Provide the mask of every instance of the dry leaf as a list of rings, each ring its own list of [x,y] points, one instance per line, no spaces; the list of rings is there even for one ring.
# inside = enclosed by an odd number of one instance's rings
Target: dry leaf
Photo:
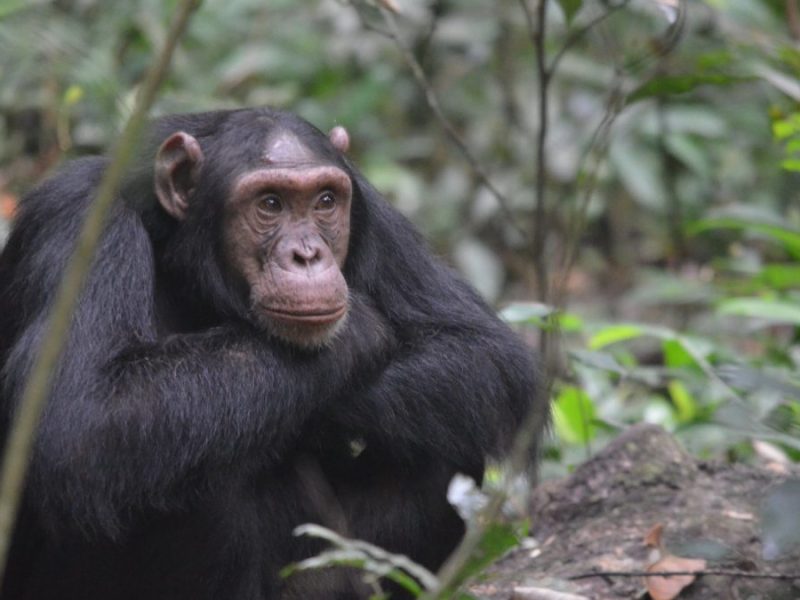
[[[759,440],[754,440],[750,443],[758,457],[769,463],[778,463],[784,465],[790,464],[791,461],[785,451],[775,444]]]
[[[683,589],[692,583],[697,577],[693,575],[677,575],[667,577],[663,576],[647,577],[645,583],[652,600],[672,600],[678,596]],[[671,555],[667,555],[648,567],[647,572],[680,571],[700,571],[705,569],[706,561],[702,559],[683,558]]]
[[[662,549],[662,534],[664,526],[660,522],[651,528],[647,533],[644,538],[644,542],[647,546],[659,549]]]

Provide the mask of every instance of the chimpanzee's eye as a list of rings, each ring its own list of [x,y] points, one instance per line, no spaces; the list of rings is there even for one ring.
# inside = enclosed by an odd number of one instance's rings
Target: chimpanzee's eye
[[[336,207],[336,199],[332,192],[325,192],[319,198],[316,206],[316,210],[325,211],[329,211]]]
[[[281,212],[283,207],[280,198],[273,194],[268,194],[258,199],[257,204],[257,209],[262,213],[266,215],[274,215]]]

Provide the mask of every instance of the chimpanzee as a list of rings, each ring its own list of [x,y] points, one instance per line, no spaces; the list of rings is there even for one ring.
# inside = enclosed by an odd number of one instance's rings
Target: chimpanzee
[[[536,373],[529,350],[456,275],[432,256],[410,224],[385,202],[346,157],[349,135],[339,126],[327,136],[299,117],[271,109],[260,108],[165,117],[153,123],[139,161],[124,181],[76,313],[38,434],[2,592],[2,600],[172,600],[340,599],[365,597],[351,575],[336,571],[280,579],[280,568],[320,551],[320,545],[291,535],[297,524],[317,522],[437,568],[460,539],[464,526],[446,500],[448,481],[459,471],[480,480],[486,458],[503,454],[524,414],[531,408],[544,416],[544,401],[535,393]],[[73,161],[25,198],[0,261],[1,430],[5,437],[39,344],[44,341],[46,317],[84,216],[109,161],[98,156]]]

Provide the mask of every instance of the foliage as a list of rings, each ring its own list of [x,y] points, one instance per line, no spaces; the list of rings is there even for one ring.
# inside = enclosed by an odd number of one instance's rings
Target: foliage
[[[645,420],[670,428],[699,456],[756,461],[763,441],[787,461],[800,461],[800,146],[799,32],[784,3],[776,0],[689,0],[685,16],[660,0],[551,0],[544,25],[549,107],[542,174],[536,167],[542,75],[537,69],[536,36],[519,2],[396,0],[392,3],[326,0],[231,0],[204,3],[177,54],[167,88],[156,104],[156,114],[258,104],[290,108],[324,129],[340,123],[350,130],[355,162],[491,302],[516,300],[501,313],[533,340],[541,331],[560,336],[566,357],[553,385],[554,437],[546,451],[545,475],[564,473],[627,424]],[[139,0],[109,6],[100,0],[0,2],[0,223],[21,191],[64,158],[103,150],[114,142],[142,79],[147,60],[163,39],[175,1]],[[561,293],[541,304],[533,257],[537,214],[545,220],[547,260]],[[443,114],[502,196],[496,195],[457,146],[429,103],[433,94]],[[399,46],[381,16],[379,5],[399,7]],[[422,68],[429,89],[420,86],[403,57],[402,45]],[[536,185],[541,182],[546,204],[538,214]]]
[[[797,376],[800,329],[800,258],[797,253],[800,230],[765,214],[744,216],[742,210],[729,210],[692,223],[686,230],[699,237],[732,230],[738,232],[734,257],[717,257],[709,292],[703,299],[691,298],[692,308],[708,321],[705,327],[697,325],[688,333],[642,323],[618,322],[607,324],[592,321],[570,330],[574,341],[569,381],[556,395],[554,407],[555,426],[560,439],[569,444],[588,444],[602,431],[614,431],[619,421],[648,420],[676,431],[691,448],[705,456],[724,451],[746,457],[753,451],[744,441],[751,438],[771,441],[790,458],[800,460],[800,380]],[[509,319],[541,325],[547,310],[539,307],[536,322],[523,306],[512,306],[503,313]],[[649,300],[667,304],[681,300],[662,293]],[[748,256],[746,267],[739,257]]]

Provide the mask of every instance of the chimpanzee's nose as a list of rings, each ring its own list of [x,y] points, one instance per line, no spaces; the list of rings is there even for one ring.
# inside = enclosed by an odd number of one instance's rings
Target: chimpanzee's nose
[[[309,244],[303,241],[299,246],[293,249],[293,260],[296,265],[302,267],[312,267],[321,260],[321,253],[319,247],[314,244]]]

